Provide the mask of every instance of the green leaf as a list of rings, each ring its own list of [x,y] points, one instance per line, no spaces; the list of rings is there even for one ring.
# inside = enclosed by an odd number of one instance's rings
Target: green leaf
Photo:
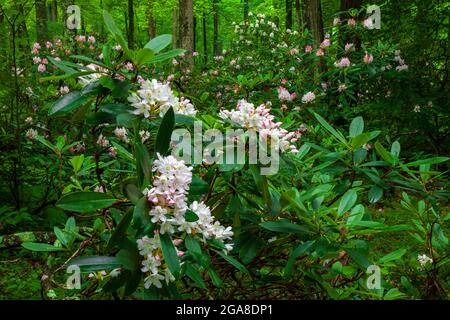
[[[65,250],[64,248],[60,247],[56,247],[52,245],[44,243],[37,243],[29,242],[25,242],[21,244],[23,248],[33,251],[47,252],[56,251],[60,251]]]
[[[88,96],[84,96],[80,91],[75,91],[67,94],[62,97],[55,102],[51,107],[48,112],[48,116],[56,116],[64,114],[77,108],[86,103],[90,99]]]
[[[133,271],[138,270],[140,270],[141,265],[142,257],[139,253],[138,249],[135,247],[133,248],[123,249],[119,251],[119,252],[116,257],[118,262],[121,263],[124,269]]]
[[[169,45],[172,41],[172,35],[170,34],[164,34],[156,37],[152,39],[146,44],[144,48],[148,48],[149,49],[155,53],[158,53]]]
[[[210,277],[213,284],[217,287],[221,287],[223,283],[220,277],[214,269],[210,266],[208,270],[208,273]]]
[[[131,163],[134,162],[134,158],[132,154],[118,143],[114,141],[110,141],[116,150],[119,156],[123,157],[123,158]]]
[[[175,122],[175,116],[174,111],[172,107],[170,107],[165,114],[161,122],[157,135],[155,149],[155,153],[160,153],[163,157],[168,151],[170,146],[171,136],[174,128]]]
[[[127,197],[132,203],[136,205],[141,198],[143,197],[143,193],[137,188],[137,186],[131,183],[129,183],[125,185],[124,189],[126,193]]]
[[[285,233],[292,233],[302,235],[309,234],[310,232],[306,227],[295,224],[292,223],[286,220],[281,220],[279,221],[271,221],[260,223],[259,225],[264,228],[271,231]]]
[[[347,142],[344,136],[340,132],[336,130],[323,118],[319,115],[313,111],[311,111],[316,118],[323,127],[330,133],[339,141],[343,143],[345,146],[347,143]]]
[[[103,16],[105,24],[109,32],[113,35],[115,39],[122,48],[122,49],[127,57],[132,58],[131,55],[130,51],[124,37],[123,37],[122,33],[115,23],[111,15],[105,10],[103,12]]]
[[[68,66],[62,62],[60,61],[55,60],[53,57],[49,56],[47,56],[47,58],[50,62],[63,71],[67,74],[73,74],[77,72],[78,71]]]
[[[151,50],[147,48],[143,48],[138,51],[136,55],[136,64],[139,66],[141,66],[147,63],[149,63],[154,56],[154,52]]]
[[[185,245],[188,250],[188,251],[193,252],[199,254],[202,252],[200,244],[197,239],[196,239],[191,235],[187,235],[185,239]]]
[[[126,239],[126,233],[129,226],[133,217],[133,211],[130,210],[124,214],[122,218],[111,236],[111,237],[108,242],[107,249],[108,250],[112,248],[116,245],[120,246],[123,242],[124,239]]]
[[[189,278],[193,280],[194,282],[199,288],[206,289],[206,286],[197,268],[194,266],[190,264],[187,264],[186,267],[186,274]]]
[[[133,224],[140,224],[144,229],[146,225],[147,225],[151,223],[150,214],[149,216],[150,207],[148,203],[148,200],[146,196],[142,196],[136,204],[133,213]]]
[[[352,209],[349,215],[347,220],[347,224],[350,225],[357,223],[361,221],[364,215],[365,209],[363,205],[359,204]]]
[[[169,234],[165,233],[160,235],[160,238],[162,250],[165,261],[167,264],[170,271],[174,276],[176,278],[177,278],[180,272],[180,264],[175,247]]]
[[[56,236],[59,241],[60,241],[63,246],[67,246],[68,242],[68,240],[65,234],[59,227],[55,226],[54,229],[55,236]]]
[[[78,257],[71,260],[68,265],[76,265],[80,268],[82,272],[92,272],[106,270],[110,270],[122,267],[122,265],[119,261],[117,257],[103,256],[85,256],[83,257]]]
[[[247,270],[243,264],[242,264],[237,260],[230,256],[225,254],[222,252],[216,251],[220,256],[236,268],[242,272],[245,273],[249,274],[249,271]]]
[[[401,258],[406,252],[408,250],[404,249],[401,249],[394,251],[382,257],[379,261],[381,263],[385,263],[391,261],[397,260]]]
[[[94,64],[98,66],[100,66],[104,68],[109,69],[109,67],[101,62],[95,60],[83,55],[71,55],[70,57],[74,59],[77,59],[86,62],[90,64]]]
[[[107,194],[99,192],[86,192],[75,192],[67,195],[61,198],[56,204],[56,206],[64,210],[82,213],[93,212],[98,209],[102,209],[110,206],[118,201],[111,196]]]
[[[395,156],[393,157],[398,158],[400,153],[401,147],[399,142],[397,141],[396,141],[392,144],[391,148],[391,152],[390,152],[392,156]]]
[[[393,159],[391,154],[387,152],[387,151],[379,142],[375,142],[375,148],[377,152],[383,159],[384,160],[389,163],[392,164],[394,163]]]
[[[202,195],[208,192],[209,186],[207,182],[195,176],[192,179],[192,181],[189,190],[189,195]]]
[[[292,269],[297,258],[302,255],[313,245],[315,241],[308,241],[299,245],[296,249],[292,251],[288,259],[288,261],[283,271],[283,275],[286,276],[290,276],[292,271]]]
[[[357,194],[355,190],[353,189],[349,189],[343,196],[340,200],[338,210],[338,214],[341,215],[350,210],[356,202],[357,200]]]
[[[147,62],[147,64],[153,64],[164,61],[165,60],[170,59],[179,55],[185,52],[185,50],[181,49],[174,49],[157,55]]]
[[[379,201],[383,195],[383,189],[376,185],[374,185],[374,187],[373,185],[369,191],[368,196],[368,198],[370,203],[375,203]]]
[[[349,131],[350,137],[355,137],[363,133],[364,127],[364,122],[363,118],[359,116],[359,117],[354,118],[350,125]]]
[[[346,251],[350,256],[362,269],[367,270],[368,267],[373,264],[368,260],[367,259],[363,254],[358,251],[351,249],[347,249]]]
[[[145,185],[149,183],[151,178],[151,168],[150,159],[147,148],[143,144],[140,140],[135,143],[136,161],[136,167],[139,180],[139,186],[141,186]]]
[[[413,166],[428,165],[442,163],[448,161],[450,158],[446,157],[435,157],[427,159],[421,160],[420,160],[408,163],[406,166]]]
[[[197,214],[191,210],[188,209],[185,214],[185,220],[188,222],[194,222],[199,220],[199,218]]]

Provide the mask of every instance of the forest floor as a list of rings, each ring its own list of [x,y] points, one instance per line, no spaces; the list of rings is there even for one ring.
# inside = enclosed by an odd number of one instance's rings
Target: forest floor
[[[41,291],[40,278],[43,271],[43,267],[46,262],[41,254],[37,253],[32,253],[27,250],[19,248],[11,248],[6,250],[0,250],[0,300],[10,299],[23,299],[32,300],[41,299]],[[414,241],[410,235],[406,232],[392,232],[375,235],[371,241],[371,251],[376,252],[378,258],[400,247],[408,248],[412,250],[420,250],[420,248],[414,246]],[[384,220],[387,225],[406,224],[411,218],[410,213],[400,208],[387,208],[383,210],[372,212],[374,220]],[[411,255],[411,252],[407,252],[406,255]]]

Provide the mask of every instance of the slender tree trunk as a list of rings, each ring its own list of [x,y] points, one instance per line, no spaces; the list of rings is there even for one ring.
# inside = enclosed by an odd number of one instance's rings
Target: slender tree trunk
[[[286,25],[286,29],[291,29],[292,31],[292,0],[285,0],[286,8],[286,21],[285,19]]]
[[[57,2],[56,0],[52,0],[51,5],[51,20],[55,22],[56,22],[58,17]]]
[[[297,27],[297,29],[299,32],[303,30],[303,23],[301,17],[301,11],[300,0],[295,0],[295,15]]]
[[[206,64],[208,60],[208,56],[207,39],[207,25],[205,9],[203,9],[202,23],[203,31],[203,49],[204,57],[204,61]]]
[[[46,0],[36,0],[35,9],[36,7],[36,37],[38,42],[42,43],[46,41],[47,39],[47,11]]]
[[[178,48],[179,46],[179,12],[177,7],[175,5],[172,12],[172,44],[173,48]]]
[[[248,21],[249,5],[249,0],[244,0],[244,13],[243,11],[244,17],[244,21]]]
[[[320,0],[303,0],[303,15],[305,23],[307,27],[312,33],[315,44],[319,45],[323,39],[324,36],[323,23],[321,4]]]
[[[213,15],[214,13],[213,20],[213,46],[214,56],[218,56],[220,53],[220,46],[218,36],[219,28],[219,24],[218,5],[218,0],[213,0]]]
[[[180,43],[182,48],[190,52],[194,52],[194,25],[193,4],[193,0],[179,0],[180,14]]]
[[[128,46],[130,49],[134,49],[134,0],[128,0],[128,21],[129,19],[128,28]]]
[[[362,5],[362,0],[341,0],[341,3],[340,10],[345,12],[353,8],[355,8],[359,9]]]
[[[194,32],[193,37],[193,45],[194,43],[193,51],[196,51],[197,45],[197,19],[194,15],[194,19],[193,34]]]
[[[148,34],[150,39],[154,38],[156,35],[156,25],[155,20],[153,16],[153,2],[154,1],[150,0],[148,2],[148,9],[147,13],[148,19]]]

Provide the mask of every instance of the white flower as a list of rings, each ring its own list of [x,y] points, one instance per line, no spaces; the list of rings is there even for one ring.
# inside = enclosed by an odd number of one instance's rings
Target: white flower
[[[26,118],[25,121],[26,124],[32,124],[33,120],[34,119],[30,116]]]
[[[147,80],[142,83],[140,88],[136,93],[132,93],[128,100],[135,109],[132,113],[138,115],[143,114],[146,119],[152,114],[159,112],[161,118],[169,108],[175,106],[179,101],[174,95],[169,85],[169,84],[160,83],[155,78],[151,81]]]
[[[152,285],[158,288],[162,288],[161,280],[164,280],[165,278],[165,277],[157,273],[152,273],[144,279],[144,287],[147,289],[151,287]]]
[[[128,134],[127,129],[122,127],[122,128],[117,127],[116,129],[115,127],[114,133],[118,139],[123,141],[127,143],[128,143],[129,139],[128,138]]]
[[[94,192],[105,193],[107,190],[102,187],[104,186],[97,186],[94,188]]]
[[[423,268],[426,264],[434,262],[433,261],[433,259],[424,254],[420,255],[418,255],[417,259],[419,263]]]
[[[279,142],[279,150],[283,152],[288,151],[295,152],[295,147],[292,149],[289,141],[293,138],[299,135],[295,132],[289,132],[285,129],[281,128],[281,122],[274,122],[274,116],[270,114],[270,108],[266,105],[263,104],[256,108],[250,103],[244,100],[238,101],[237,109],[229,111],[227,110],[221,110],[219,114],[222,119],[229,120],[243,128],[253,130],[259,133],[263,139],[268,139]]]
[[[148,131],[144,130],[140,130],[139,133],[139,134],[141,138],[142,143],[146,143],[144,142],[150,138],[150,133]]]
[[[343,57],[342,59],[337,62],[335,62],[335,66],[341,68],[345,68],[350,66],[351,64],[350,60],[346,57]]]
[[[98,136],[97,144],[103,147],[107,147],[109,146],[109,142],[101,133],[99,137]]]
[[[70,92],[70,88],[69,90],[68,86],[61,86],[59,90],[60,95],[64,95]]]
[[[26,131],[26,137],[31,140],[37,139],[36,138],[38,135],[37,131],[35,129],[31,129],[31,128]]]
[[[315,94],[313,92],[309,92],[304,95],[303,94],[302,101],[304,103],[310,103],[314,101],[315,99]]]
[[[113,269],[110,273],[109,275],[114,278],[119,276],[121,272],[121,268],[115,268],[117,269]]]

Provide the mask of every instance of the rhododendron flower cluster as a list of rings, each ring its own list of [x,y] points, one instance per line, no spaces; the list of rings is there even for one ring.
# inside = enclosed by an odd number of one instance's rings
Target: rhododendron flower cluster
[[[167,110],[171,107],[173,107],[175,113],[180,114],[194,116],[197,112],[191,102],[187,99],[182,98],[180,99],[175,96],[168,83],[163,83],[159,82],[155,79],[151,80],[146,80],[141,82],[141,86],[137,93],[133,93],[128,98],[128,100],[135,109],[132,113],[138,115],[142,114],[145,118],[149,118],[152,115],[158,113],[160,117],[163,117]]]
[[[264,139],[279,141],[279,151],[284,152],[289,151],[293,153],[299,152],[298,151],[297,147],[293,144],[300,138],[301,134],[300,132],[290,132],[285,129],[281,128],[282,122],[274,122],[274,116],[270,114],[270,106],[263,104],[256,108],[253,106],[255,105],[244,100],[240,100],[237,105],[237,109],[231,110],[220,110],[220,117],[225,120],[229,120],[235,123],[245,129],[255,130]]]
[[[278,98],[279,96],[280,101],[293,101],[296,97],[296,93],[289,93],[289,91],[285,88],[281,86],[277,88],[278,94]]]
[[[120,140],[126,142],[127,144],[129,140],[128,138],[128,134],[127,129],[122,127],[122,128],[117,127],[114,131],[115,136]]]
[[[341,68],[345,68],[350,66],[351,64],[350,60],[346,57],[343,57],[342,59],[335,63],[335,66]]]
[[[302,101],[304,103],[310,103],[314,101],[315,99],[315,94],[313,92],[309,92],[304,95],[303,94]]]
[[[209,207],[202,202],[194,202],[188,207],[187,196],[192,179],[192,168],[185,165],[184,161],[177,160],[174,156],[163,157],[159,154],[153,164],[154,177],[152,188],[143,190],[151,207],[149,214],[151,218],[151,222],[157,225],[154,236],[150,238],[146,236],[136,241],[141,255],[144,256],[141,271],[146,273],[145,284],[146,289],[153,285],[159,288],[163,287],[160,281],[164,280],[168,283],[175,280],[164,262],[159,235],[167,233],[173,235],[179,232],[200,236],[202,240],[213,239],[223,243],[226,252],[231,251],[234,246],[230,243],[224,243],[228,240],[232,240],[233,233],[230,227],[224,227],[212,216]],[[185,214],[189,209],[198,216],[198,221],[190,222],[185,219]],[[182,241],[174,240],[174,245],[179,245]],[[177,250],[178,256],[182,256],[184,252]]]

